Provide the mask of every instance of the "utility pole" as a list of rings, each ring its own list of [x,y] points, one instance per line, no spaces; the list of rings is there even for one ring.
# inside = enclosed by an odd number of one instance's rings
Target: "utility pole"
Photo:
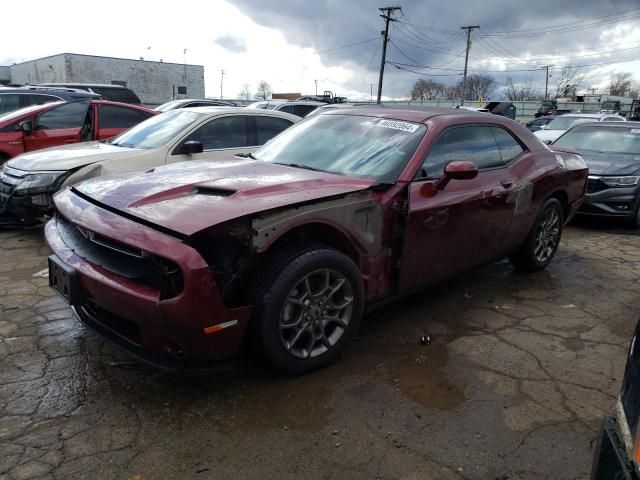
[[[318,80],[314,80],[315,84],[315,96],[319,95],[318,94],[318,88],[317,90],[318,84]]]
[[[380,15],[385,21],[385,28],[384,32],[380,32],[384,35],[380,70],[378,86],[377,100],[377,104],[381,104],[381,99],[383,80],[384,70],[386,59],[386,51],[388,39],[389,21],[397,21],[390,15],[397,10],[401,10],[401,7],[384,7],[378,9],[383,13]]]
[[[220,93],[220,98],[222,101],[223,97],[223,78],[225,74],[224,70],[221,70],[221,76]]]
[[[370,83],[370,101],[372,104],[373,98],[373,83]]]
[[[545,68],[546,72],[545,91],[545,97],[543,98],[547,99],[548,97],[548,88],[549,72],[549,68],[554,66],[552,65],[547,65],[542,68]]]
[[[471,44],[471,34],[472,30],[480,28],[480,27],[476,25],[474,26],[464,26],[460,28],[467,31],[467,38],[465,59],[463,79],[462,90],[462,96],[461,105],[464,105],[466,85],[467,71],[468,60],[469,52]]]

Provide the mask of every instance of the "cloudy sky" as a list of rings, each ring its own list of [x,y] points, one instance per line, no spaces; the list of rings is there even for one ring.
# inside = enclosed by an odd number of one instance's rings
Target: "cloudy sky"
[[[28,22],[3,22],[3,36],[10,40],[0,52],[0,65],[64,52],[182,62],[205,65],[206,96],[220,97],[221,70],[225,71],[222,94],[226,98],[237,98],[245,83],[255,93],[259,80],[266,80],[275,92],[298,92],[309,94],[326,90],[354,99],[369,99],[372,88],[375,96],[381,52],[381,31],[384,25],[377,7],[386,6],[384,2],[323,0],[216,0],[205,2],[186,0],[174,3],[110,1],[108,5],[87,6],[86,2],[70,1],[52,10],[49,1],[31,0],[27,18],[23,7],[15,1],[3,6],[4,19],[28,18]],[[473,32],[469,63],[469,72],[489,74],[502,84],[510,75],[516,84],[529,83],[544,92],[543,65],[552,65],[550,85],[559,74],[559,68],[567,64],[580,65],[585,76],[581,89],[598,88],[603,92],[613,71],[631,71],[640,82],[640,6],[636,0],[540,0],[536,2],[520,0],[401,0],[392,4],[402,7],[391,27],[383,94],[385,98],[404,98],[418,77],[452,84],[459,79],[464,63],[465,35],[460,26],[478,24],[481,28]]]

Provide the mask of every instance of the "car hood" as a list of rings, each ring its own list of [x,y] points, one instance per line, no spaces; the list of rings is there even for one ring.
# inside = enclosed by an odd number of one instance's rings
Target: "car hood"
[[[547,141],[554,141],[558,138],[563,134],[564,134],[566,130],[548,130],[539,130],[534,132],[534,135],[544,142]]]
[[[608,153],[602,153],[585,150],[578,150],[578,152],[583,158],[587,164],[589,169],[589,174],[596,175],[630,175],[634,174],[640,170],[640,155],[635,155]]]
[[[20,170],[31,171],[44,171],[51,170],[64,171],[74,169],[97,162],[121,157],[134,155],[138,152],[144,152],[145,150],[126,148],[99,142],[86,142],[43,149],[19,155],[9,161],[6,165]]]
[[[217,162],[197,161],[179,163],[160,167],[144,172],[137,172],[88,180],[73,187],[77,192],[109,207],[187,236],[214,225],[233,219],[279,207],[283,207],[363,190],[375,184],[375,180],[348,177],[258,161],[234,158]]]

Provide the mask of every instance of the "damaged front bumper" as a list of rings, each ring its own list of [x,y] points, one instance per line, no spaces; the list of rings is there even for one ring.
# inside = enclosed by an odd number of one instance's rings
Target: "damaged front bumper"
[[[208,369],[235,356],[241,344],[250,311],[249,307],[228,308],[223,302],[209,267],[199,253],[181,240],[110,212],[72,193],[67,189],[56,196],[56,204],[59,214],[46,224],[45,232],[46,240],[53,253],[50,265],[57,265],[73,276],[73,294],[66,296],[78,318],[88,326],[109,340],[146,362],[165,369],[185,371]],[[179,277],[180,281],[168,284],[160,276],[159,271],[169,271],[167,278]],[[50,266],[50,285],[57,279]],[[51,285],[59,291],[60,286]]]

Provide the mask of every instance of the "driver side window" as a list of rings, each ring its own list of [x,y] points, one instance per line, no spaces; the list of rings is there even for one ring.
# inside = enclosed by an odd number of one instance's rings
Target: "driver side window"
[[[453,161],[472,161],[480,170],[502,166],[504,163],[494,136],[489,126],[458,126],[449,128],[443,132],[433,146],[425,159],[421,169],[417,174],[417,179],[436,179],[442,176],[446,165]]]
[[[217,118],[212,120],[198,129],[188,137],[185,141],[197,141],[201,142],[203,146],[203,150],[212,150],[232,148],[241,148],[249,146],[247,137],[248,133],[247,121],[247,117],[243,115],[236,115]]]

